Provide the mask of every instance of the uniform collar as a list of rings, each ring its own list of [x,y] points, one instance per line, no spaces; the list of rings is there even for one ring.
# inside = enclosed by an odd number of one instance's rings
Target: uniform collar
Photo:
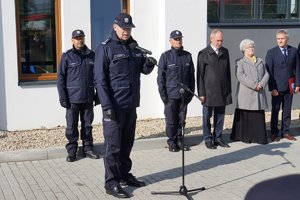
[[[111,35],[111,39],[121,44],[126,45],[127,45],[133,42],[136,42],[132,37],[131,35],[130,37],[127,41],[123,41],[119,39],[115,31],[113,30]]]
[[[81,50],[76,49],[73,44],[72,50],[76,53],[80,53],[79,54],[85,55],[89,54],[91,50],[85,45],[83,46]]]
[[[171,51],[176,54],[177,53],[179,53],[183,51],[183,47],[182,47],[178,49],[177,49],[173,47],[171,47]]]

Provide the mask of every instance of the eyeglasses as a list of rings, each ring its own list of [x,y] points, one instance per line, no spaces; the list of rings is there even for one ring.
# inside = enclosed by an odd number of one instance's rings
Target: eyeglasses
[[[244,49],[254,49],[254,46],[249,46],[251,47],[247,47]]]

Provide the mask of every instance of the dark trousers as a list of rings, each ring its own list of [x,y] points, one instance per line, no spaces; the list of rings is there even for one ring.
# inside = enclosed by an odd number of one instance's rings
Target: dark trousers
[[[83,149],[84,151],[88,151],[93,150],[92,124],[93,122],[94,117],[93,108],[93,103],[84,103],[82,104],[71,104],[71,108],[66,110],[66,117],[67,127],[65,133],[68,143],[66,144],[66,148],[68,153],[75,153],[77,152],[79,135],[78,126],[79,117],[80,117],[81,125],[80,136],[82,141]]]
[[[225,112],[225,106],[214,107],[206,106],[203,105],[203,139],[207,142],[214,140],[219,140],[221,139],[224,122]],[[212,116],[213,114],[213,124],[214,126],[213,133],[211,133],[211,125],[210,120]]]
[[[103,157],[105,168],[105,186],[112,187],[110,186],[115,186],[119,183],[120,179],[125,179],[129,178],[129,173],[132,166],[132,162],[130,158],[130,154],[133,146],[135,136],[136,120],[137,119],[136,108],[130,109],[121,109],[115,110],[116,122],[108,118],[104,112],[103,115],[103,131],[105,140],[104,143],[104,157]]]
[[[277,136],[279,132],[278,125],[278,115],[280,110],[281,104],[282,106],[282,118],[281,131],[281,135],[285,133],[289,132],[289,129],[291,121],[291,111],[293,95],[290,94],[289,91],[285,91],[287,92],[279,92],[279,95],[277,96],[272,96],[272,102],[271,121],[271,134]]]
[[[187,111],[187,105],[184,103],[182,103],[181,99],[169,99],[167,104],[165,106],[164,112],[165,116],[166,130],[166,134],[168,138],[167,144],[168,142],[169,146],[172,143],[176,143],[177,141],[182,139],[182,136],[181,131],[183,126],[184,128],[185,124],[186,117]]]

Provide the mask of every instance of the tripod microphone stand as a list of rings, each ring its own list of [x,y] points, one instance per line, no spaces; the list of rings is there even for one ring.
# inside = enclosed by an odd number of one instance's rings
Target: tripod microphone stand
[[[178,191],[172,191],[158,192],[152,191],[151,194],[154,195],[173,195],[177,194],[186,196],[189,200],[188,193],[190,192],[201,191],[205,190],[205,187],[195,188],[197,189],[188,190],[186,186],[185,185],[185,135],[184,126],[183,124],[181,128],[182,140],[182,149],[181,147],[182,155],[182,185],[180,186]],[[181,101],[183,105],[184,103],[184,95],[185,91],[187,91],[195,96],[199,99],[199,97],[190,90],[185,84],[181,83],[180,82],[181,87],[180,91],[181,97]],[[181,111],[182,119],[184,118],[184,113],[185,112]]]

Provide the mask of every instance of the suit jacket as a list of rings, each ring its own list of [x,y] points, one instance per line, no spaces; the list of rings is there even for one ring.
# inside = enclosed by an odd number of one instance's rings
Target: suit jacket
[[[298,88],[300,85],[300,72],[299,68],[300,66],[298,53],[296,48],[293,47],[288,45],[287,48],[288,55],[287,59],[285,59],[281,50],[278,46],[272,48],[272,49],[268,50],[266,57],[266,67],[270,75],[269,82],[269,90],[271,91],[275,89],[280,92],[283,92],[288,90],[288,80],[291,76],[295,75],[295,84]]]
[[[218,106],[224,106],[232,103],[231,88],[231,78],[229,54],[227,49],[223,47],[220,47],[218,55],[209,44],[207,47],[202,50],[198,53],[197,68],[197,80],[198,96],[205,96],[206,100],[202,105],[215,107]]]

